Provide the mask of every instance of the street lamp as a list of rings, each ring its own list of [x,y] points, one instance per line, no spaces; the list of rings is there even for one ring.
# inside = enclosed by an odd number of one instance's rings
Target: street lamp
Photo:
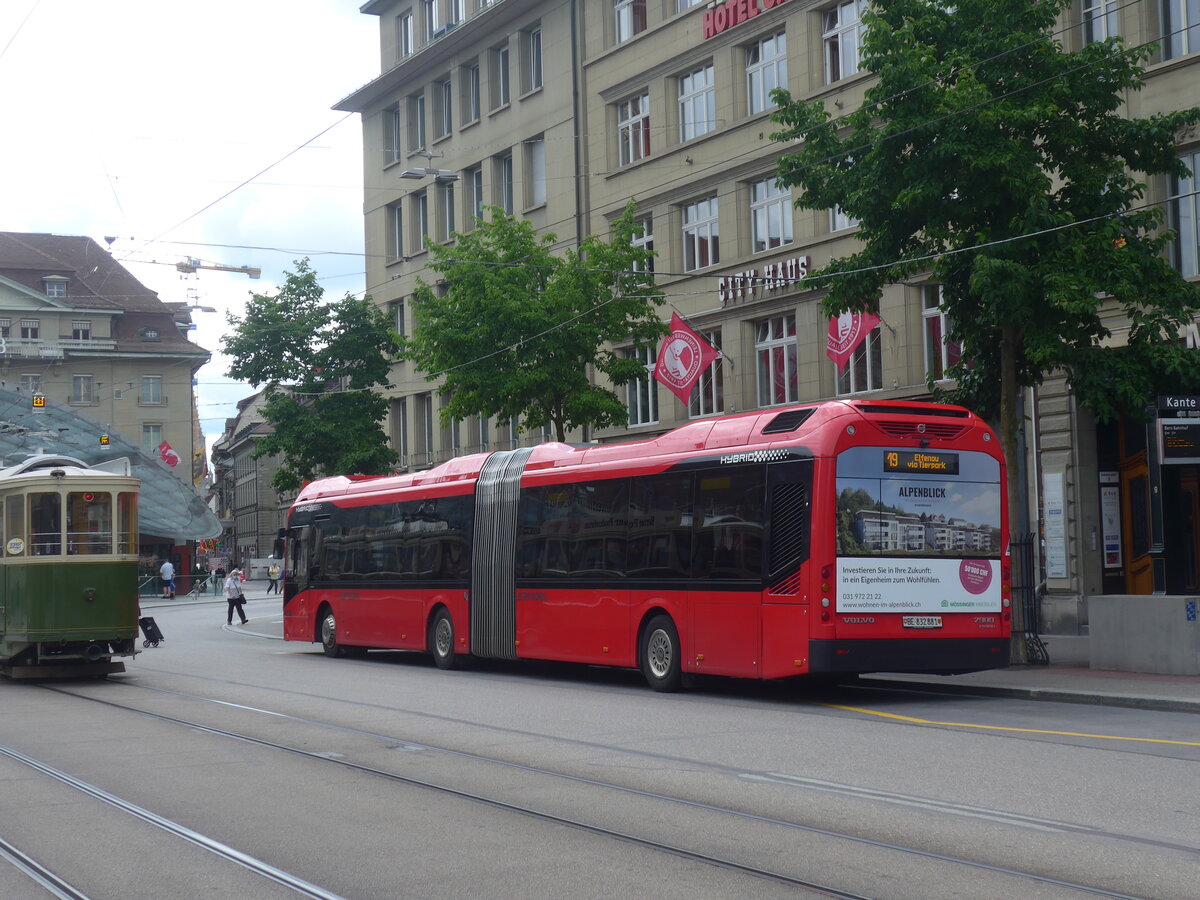
[[[432,175],[438,185],[457,181],[459,177],[456,171],[433,168],[431,164],[436,154],[426,150],[423,155],[427,157],[429,165],[421,168],[409,168],[400,173],[400,178],[418,180]]]

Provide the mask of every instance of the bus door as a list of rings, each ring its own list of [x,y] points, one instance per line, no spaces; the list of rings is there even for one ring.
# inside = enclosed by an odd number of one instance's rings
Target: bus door
[[[762,646],[762,579],[764,562],[766,507],[765,496],[766,466],[761,463],[749,463],[699,471],[696,475],[693,504],[692,575],[688,606],[690,613],[690,650],[684,650],[694,659],[696,672],[751,677],[760,677]]]

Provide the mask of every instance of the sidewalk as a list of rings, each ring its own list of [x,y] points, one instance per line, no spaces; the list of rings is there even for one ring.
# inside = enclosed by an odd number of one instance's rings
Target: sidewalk
[[[900,673],[874,673],[862,676],[862,681],[902,683],[940,692],[1010,697],[1183,712],[1200,713],[1200,676],[1177,676],[1094,670],[1089,667],[1090,652],[1087,636],[1043,635],[1042,639],[1048,649],[1049,665],[1014,666],[1009,668],[951,676],[919,675]],[[209,595],[180,595],[173,601],[152,597],[142,597],[142,610],[200,603],[220,603],[222,615],[225,611],[225,597]],[[266,594],[266,581],[248,581],[243,585],[247,601],[282,600],[278,594]],[[256,610],[250,608],[247,613],[253,624]]]
[[[1200,676],[1144,674],[1093,669],[1089,667],[1088,636],[1043,635],[1049,656],[1049,665],[1024,666],[952,676],[877,673],[863,676],[862,681],[885,681],[919,685],[925,688],[950,693],[963,693],[1185,712],[1200,713]]]

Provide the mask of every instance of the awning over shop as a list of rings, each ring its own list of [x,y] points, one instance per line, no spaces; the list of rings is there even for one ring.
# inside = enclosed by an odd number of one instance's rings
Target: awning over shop
[[[159,458],[150,456],[124,436],[109,430],[109,444],[101,446],[100,437],[106,428],[73,408],[63,406],[47,399],[44,408],[35,412],[31,407],[31,396],[8,383],[0,386],[0,467],[16,464],[33,455],[44,452],[62,454],[93,464],[121,457],[129,458],[135,476],[141,480],[139,510],[140,530],[143,534],[172,539],[176,543],[217,537],[223,532],[220,522],[199,496]]]

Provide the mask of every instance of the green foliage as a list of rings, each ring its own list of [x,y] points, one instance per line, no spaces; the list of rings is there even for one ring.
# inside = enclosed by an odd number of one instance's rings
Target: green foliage
[[[278,455],[282,463],[272,482],[276,490],[294,490],[316,477],[340,474],[385,474],[396,460],[381,426],[387,411],[387,401],[374,387],[387,384],[391,361],[398,348],[398,338],[385,315],[366,297],[360,300],[348,294],[340,301],[328,304],[307,259],[299,260],[276,295],[253,295],[242,318],[230,315],[231,333],[224,342],[224,351],[233,361],[228,375],[256,386],[267,384],[263,414],[272,431],[259,441],[255,457]]]
[[[649,270],[652,253],[631,243],[636,231],[632,202],[613,224],[609,242],[588,236],[577,251],[552,254],[555,235],[538,236],[529,221],[517,220],[493,206],[468,234],[455,234],[453,245],[427,244],[432,260],[427,266],[445,281],[447,289],[443,297],[422,281],[416,294],[414,335],[404,340],[402,353],[433,381],[440,379],[447,401],[442,410],[443,420],[479,415],[496,417],[502,424],[518,418],[523,431],[553,425],[558,440],[564,440],[567,431],[586,425],[601,427],[625,424],[627,413],[622,397],[589,379],[589,366],[617,385],[646,374],[642,364],[608,348],[607,344],[630,342],[640,349],[666,332],[655,311],[663,299]]]
[[[860,109],[834,121],[820,102],[804,103],[779,90],[776,140],[804,142],[780,159],[780,180],[803,190],[798,206],[815,209],[838,207],[861,222],[862,251],[831,262],[816,275],[829,290],[823,305],[828,313],[876,309],[883,285],[926,276],[942,284],[953,337],[966,348],[965,362],[951,371],[958,388],[947,397],[989,413],[1014,407],[1019,386],[1039,383],[1048,371],[1065,370],[1079,399],[1101,419],[1141,409],[1155,374],[1169,369],[1199,379],[1174,344],[1180,327],[1200,308],[1200,288],[1183,280],[1161,255],[1167,240],[1161,208],[1145,206],[1145,185],[1133,175],[1185,175],[1174,140],[1178,131],[1200,120],[1197,108],[1136,120],[1121,117],[1127,93],[1141,88],[1142,65],[1154,48],[1125,48],[1117,37],[1068,54],[1051,33],[1068,0],[971,0],[947,5],[920,0],[889,0],[865,13],[864,65],[878,76]],[[1109,323],[1129,321],[1128,348],[1111,348]]]

